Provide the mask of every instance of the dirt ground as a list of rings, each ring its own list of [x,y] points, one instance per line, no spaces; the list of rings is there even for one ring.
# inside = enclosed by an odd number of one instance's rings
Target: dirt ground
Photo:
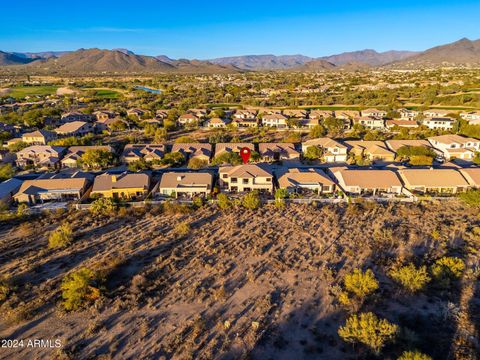
[[[409,261],[427,264],[446,254],[464,258],[470,270],[479,265],[479,240],[471,231],[480,225],[479,212],[453,201],[446,203],[378,205],[369,203],[325,206],[289,205],[284,210],[269,205],[258,210],[232,209],[221,211],[213,206],[206,206],[187,214],[166,212],[159,209],[133,209],[117,216],[95,217],[86,212],[57,213],[43,216],[22,224],[5,224],[0,227],[0,275],[8,275],[16,287],[0,309],[0,338],[19,339],[61,339],[62,347],[58,349],[0,348],[0,359],[33,359],[37,358],[88,359],[94,358],[111,359],[357,359],[371,356],[361,347],[344,343],[337,334],[338,327],[344,324],[348,313],[337,301],[338,288],[344,275],[356,268],[371,268],[380,282],[380,289],[361,311],[371,311],[401,326],[402,332],[395,343],[386,347],[382,358],[396,359],[403,350],[416,348],[436,359],[454,358],[461,351],[458,339],[468,338],[466,352],[478,344],[480,291],[477,282],[461,283],[454,290],[446,292],[430,288],[417,295],[405,295],[385,274],[393,263]],[[68,313],[62,310],[60,283],[65,275],[81,266],[106,273],[101,298],[84,310]],[[56,228],[60,220],[66,220],[74,228],[75,240],[66,250],[48,250],[48,232]],[[190,224],[190,234],[179,236],[174,228],[183,221]],[[465,315],[468,327],[460,315]]]

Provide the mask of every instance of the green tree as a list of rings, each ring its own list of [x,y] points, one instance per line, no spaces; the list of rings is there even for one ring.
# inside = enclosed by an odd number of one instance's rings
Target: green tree
[[[178,166],[184,163],[185,161],[185,157],[182,153],[178,152],[170,152],[172,153],[167,153],[161,161],[162,165]]]
[[[469,190],[469,191],[462,193],[459,194],[460,199],[467,204],[474,207],[480,207],[480,190]]]
[[[368,296],[378,289],[379,284],[372,270],[368,269],[367,271],[363,272],[359,269],[355,269],[352,273],[346,274],[343,281],[345,290],[340,295],[339,301],[343,304],[348,306],[352,306],[356,309],[361,305],[367,296]]]
[[[251,191],[244,195],[243,199],[242,200],[242,204],[245,208],[250,209],[256,209],[260,208],[261,204],[260,196],[259,195],[257,191]]]
[[[373,351],[378,356],[386,343],[393,340],[398,332],[398,326],[389,322],[385,319],[378,318],[375,314],[368,312],[369,313],[352,314],[347,320],[345,325],[340,327],[338,331],[339,336],[345,341],[351,343],[360,343],[365,345]]]
[[[431,357],[416,350],[414,351],[404,351],[397,360],[432,360],[432,358]]]
[[[8,296],[12,290],[12,287],[10,282],[7,278],[2,276],[1,278],[0,276],[0,304],[7,299]]]
[[[308,146],[303,156],[307,159],[310,160],[320,160],[323,156],[323,149],[317,146]]]
[[[150,164],[142,158],[139,158],[141,159],[128,163],[128,170],[134,172],[142,171],[143,170],[147,170],[151,168]]]
[[[103,169],[108,167],[112,165],[114,160],[114,156],[110,151],[101,149],[88,149],[81,157],[78,161],[81,166],[88,169]]]
[[[334,137],[339,135],[342,134],[344,127],[344,123],[342,119],[340,119],[333,117],[329,117],[324,121],[324,125],[327,130],[329,135]]]
[[[420,290],[430,281],[430,277],[428,275],[426,266],[422,266],[417,269],[414,264],[410,262],[410,264],[391,270],[389,274],[392,279],[403,286],[407,290],[412,293],[416,292]]]
[[[212,165],[226,165],[224,164],[237,165],[242,164],[243,161],[239,154],[235,152],[225,152],[215,157],[212,161]]]
[[[7,180],[13,177],[15,173],[15,171],[12,165],[8,163],[6,164],[0,165],[0,182]]]
[[[63,224],[50,234],[48,241],[49,241],[48,247],[52,249],[53,248],[61,248],[66,247],[72,243],[73,239],[73,233],[71,228],[69,224]]]
[[[175,141],[175,143],[196,143],[199,141],[197,141],[193,138],[189,136],[179,136]]]
[[[231,201],[227,195],[223,193],[221,193],[217,195],[218,205],[220,208],[221,209],[226,209],[231,207],[232,206],[232,202]]]
[[[103,216],[113,215],[116,209],[116,205],[112,198],[106,198],[102,197],[92,202],[91,207],[89,208],[91,213],[95,215],[105,215]]]
[[[100,291],[97,284],[97,275],[91,270],[86,268],[82,268],[67,275],[63,280],[61,286],[62,292],[62,296],[64,300],[63,304],[66,310],[76,310],[87,305],[89,303],[96,300],[100,295]]]
[[[321,137],[325,135],[326,134],[326,130],[321,124],[314,126],[310,131],[310,137],[315,138]]]

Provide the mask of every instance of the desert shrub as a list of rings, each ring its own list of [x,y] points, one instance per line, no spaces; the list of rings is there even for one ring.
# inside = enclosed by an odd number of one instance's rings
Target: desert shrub
[[[21,217],[27,214],[28,214],[28,205],[24,203],[22,203],[18,205],[17,210],[17,216]]]
[[[433,278],[437,281],[440,286],[444,287],[448,287],[452,281],[460,277],[462,274],[465,267],[465,264],[462,259],[455,257],[442,257],[435,262],[431,267],[431,271]]]
[[[9,179],[14,176],[15,172],[15,171],[12,165],[8,163],[4,164],[1,164],[0,167],[0,182]]]
[[[208,166],[208,162],[205,160],[204,160],[197,158],[191,158],[188,163],[188,167],[191,169],[199,169],[204,168]]]
[[[97,276],[92,270],[85,268],[80,269],[67,275],[63,280],[61,286],[62,292],[62,296],[64,300],[63,304],[66,310],[76,310],[99,298],[100,294],[100,291],[97,285]]]
[[[323,151],[320,147],[316,146],[308,146],[306,150],[303,156],[304,156],[305,159],[312,160],[318,160],[322,158],[323,156]]]
[[[345,325],[340,327],[338,331],[339,336],[345,341],[351,343],[362,343],[372,350],[377,355],[379,355],[381,350],[386,343],[394,339],[398,331],[398,326],[389,322],[385,319],[378,318],[375,314],[368,312],[369,313],[353,314],[348,318]]]
[[[92,204],[90,208],[90,212],[95,215],[111,215],[115,212],[116,206],[112,198],[104,198],[102,197],[92,202]]]
[[[11,283],[9,282],[7,278],[3,277],[0,277],[0,303],[6,300],[12,289]]]
[[[221,209],[226,209],[231,207],[232,205],[232,203],[226,194],[221,193],[217,195],[218,205],[220,208]]]
[[[183,204],[174,203],[170,201],[165,201],[162,205],[163,212],[167,214],[187,214],[192,212],[193,210],[189,205]]]
[[[429,156],[422,155],[418,155],[416,156],[411,156],[409,162],[410,165],[415,166],[427,166],[432,165],[433,161],[434,158]]]
[[[464,201],[468,205],[476,207],[480,207],[480,190],[472,190],[459,194],[460,199]]]
[[[345,275],[344,280],[344,287],[345,291],[340,294],[339,299],[340,302],[345,305],[354,305],[357,307],[361,305],[367,296],[371,294],[379,288],[379,284],[372,270],[368,269],[367,271],[363,272],[359,269],[355,269],[352,273]]]
[[[416,351],[404,351],[397,360],[431,360],[433,359],[429,356],[420,352],[415,350]]]
[[[260,208],[261,204],[260,196],[259,195],[257,191],[252,191],[243,196],[242,203],[242,204],[245,208],[250,209],[256,209]]]
[[[197,208],[198,208],[202,207],[204,203],[203,198],[199,197],[195,197],[194,199],[193,197],[193,206]]]
[[[277,189],[275,193],[275,205],[278,207],[284,207],[285,205],[285,199],[289,197],[289,194],[287,190],[285,189]]]
[[[391,270],[389,274],[392,279],[401,285],[410,292],[413,293],[421,289],[430,281],[430,277],[428,275],[426,266],[422,266],[417,269],[413,263],[394,269]]]
[[[184,236],[188,234],[191,230],[191,228],[188,222],[182,222],[175,226],[174,231],[177,235],[182,236]]]
[[[69,224],[63,224],[50,234],[48,241],[48,248],[62,248],[68,246],[73,240],[73,233],[71,228]]]

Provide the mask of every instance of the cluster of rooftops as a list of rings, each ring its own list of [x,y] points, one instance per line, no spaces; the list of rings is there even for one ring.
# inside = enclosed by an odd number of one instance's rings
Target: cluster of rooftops
[[[182,154],[186,162],[195,158],[201,160],[206,164],[226,153],[239,153],[241,148],[247,147],[259,155],[254,159],[258,162],[272,162],[279,161],[300,162],[310,147],[318,148],[321,152],[320,162],[329,164],[334,163],[346,163],[350,155],[363,157],[373,163],[386,163],[398,161],[398,150],[403,147],[422,147],[432,150],[440,160],[450,160],[457,159],[466,162],[471,162],[480,150],[480,140],[453,134],[432,137],[422,140],[403,140],[369,141],[358,140],[344,141],[327,138],[317,138],[305,141],[299,144],[289,143],[219,143],[215,144],[201,143],[150,144],[127,144],[119,154],[120,161],[126,164],[142,160],[146,162],[161,161],[168,152]],[[17,166],[22,167],[29,165],[34,165],[38,168],[48,168],[77,167],[78,161],[87,150],[102,150],[114,153],[114,149],[108,145],[63,147],[44,145],[33,145],[19,151],[15,154]]]
[[[271,197],[277,189],[285,189],[290,193],[296,193],[309,197],[336,194],[383,196],[402,196],[411,197],[421,193],[453,194],[474,188],[480,188],[480,167],[459,168],[444,166],[436,168],[408,168],[400,166],[389,166],[381,168],[366,168],[339,166],[325,168],[305,167],[289,167],[260,163],[222,166],[217,169],[202,170],[174,171],[167,169],[158,172],[107,172],[95,174],[76,170],[53,173],[45,173],[35,178],[23,180],[15,177],[0,184],[0,195],[3,201],[13,200],[19,203],[37,204],[47,201],[73,201],[80,202],[102,197],[130,200],[142,200],[146,198],[167,198],[176,197],[189,198],[198,196],[207,197],[222,192],[232,194],[256,191]]]

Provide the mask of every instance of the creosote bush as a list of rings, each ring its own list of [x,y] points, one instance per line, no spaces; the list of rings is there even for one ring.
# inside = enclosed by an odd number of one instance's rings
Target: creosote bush
[[[97,284],[97,277],[96,273],[89,269],[85,268],[80,269],[67,275],[63,280],[61,286],[62,292],[62,296],[64,300],[63,304],[66,310],[76,310],[94,301],[100,297],[100,291]]]
[[[418,351],[404,351],[401,355],[397,360],[431,360],[433,359],[429,356]]]
[[[393,269],[390,271],[389,275],[393,280],[401,285],[410,292],[413,293],[418,291],[424,287],[430,280],[430,278],[428,275],[426,266],[422,266],[417,269],[413,263],[411,264]]]
[[[465,268],[465,264],[463,260],[459,258],[455,257],[442,257],[435,262],[431,267],[431,271],[433,278],[437,281],[439,286],[445,287],[449,287],[452,281],[459,278],[462,274]]]
[[[257,209],[261,207],[261,202],[260,197],[257,191],[252,191],[243,196],[242,203],[242,204],[245,208],[250,209]]]
[[[12,287],[10,283],[7,278],[3,277],[0,277],[0,303],[6,300],[12,289]]]
[[[230,208],[232,205],[232,203],[226,194],[221,193],[217,195],[218,204],[219,208],[223,210],[226,209]]]
[[[344,280],[344,286],[345,290],[340,294],[339,301],[343,304],[347,306],[353,306],[357,307],[361,305],[367,296],[371,294],[379,288],[379,284],[372,270],[368,269],[367,271],[363,272],[359,269],[355,269],[352,273],[345,275]]]
[[[175,226],[174,232],[178,235],[180,236],[184,236],[188,234],[191,230],[191,228],[188,222],[183,222]]]
[[[112,200],[114,199],[102,197],[92,202],[92,204],[90,208],[91,213],[95,215],[105,215],[103,216],[113,215],[116,209],[116,203]]]
[[[362,343],[372,350],[377,355],[379,355],[381,350],[386,343],[394,339],[398,331],[398,326],[389,322],[385,319],[378,318],[375,314],[368,312],[369,313],[352,314],[347,320],[345,325],[340,327],[338,331],[339,336],[345,341],[351,343]]]
[[[60,248],[67,247],[73,240],[73,233],[71,228],[69,224],[63,224],[50,234],[48,241],[48,247],[52,249],[55,248]]]

